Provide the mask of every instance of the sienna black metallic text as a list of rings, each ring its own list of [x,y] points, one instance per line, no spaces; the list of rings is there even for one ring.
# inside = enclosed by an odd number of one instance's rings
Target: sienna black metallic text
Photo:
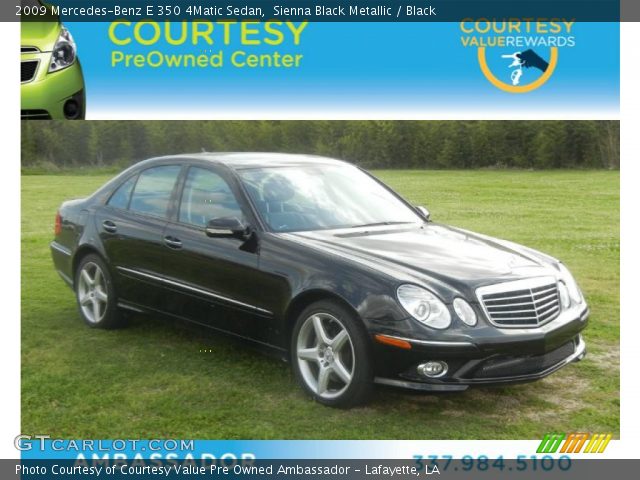
[[[190,321],[256,342],[290,360],[300,385],[324,405],[346,406],[365,401],[374,383],[431,391],[459,391],[475,385],[523,382],[541,378],[586,355],[581,334],[590,312],[578,285],[566,267],[556,259],[520,245],[432,222],[426,209],[412,206],[368,173],[345,162],[316,156],[252,153],[209,153],[155,158],[130,167],[86,199],[63,202],[56,217],[55,238],[51,246],[55,268],[76,293],[80,314],[90,327],[112,328],[122,324],[124,311],[159,314]]]

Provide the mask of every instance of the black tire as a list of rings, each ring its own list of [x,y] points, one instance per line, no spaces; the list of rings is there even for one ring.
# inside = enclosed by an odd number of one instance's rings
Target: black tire
[[[117,306],[118,300],[114,284],[108,267],[100,256],[93,254],[89,254],[82,258],[77,267],[75,274],[74,289],[79,312],[85,323],[92,328],[112,329],[122,327],[126,320]],[[96,302],[99,306],[96,314],[95,306]],[[94,285],[89,282],[92,277]],[[85,277],[83,272],[88,273]],[[85,300],[83,304],[81,297]]]
[[[369,336],[361,320],[352,311],[335,301],[323,300],[311,304],[300,313],[293,328],[290,348],[292,365],[297,380],[305,391],[320,403],[333,407],[348,408],[367,402],[371,396],[373,384],[373,365]],[[341,329],[347,330],[350,344],[344,344],[339,352],[331,352],[328,361],[318,353],[319,360],[317,362],[305,359],[300,360],[298,351],[301,344],[306,350],[308,335],[316,335],[316,343],[317,336],[312,318],[318,315],[323,318],[322,322],[328,329],[333,328],[341,334]],[[329,368],[331,381],[338,384],[332,393],[328,388],[323,395],[319,394],[320,368]],[[351,374],[350,384],[345,383],[341,390],[339,386],[340,382],[344,383],[332,369],[338,363],[348,365],[348,370]],[[313,380],[313,371],[317,368],[317,378],[315,390],[310,384]],[[306,326],[303,333],[303,327],[308,321],[312,321],[312,327]],[[326,352],[327,348],[320,347],[317,351]],[[337,395],[331,399],[325,396],[333,394]],[[308,328],[314,328],[313,332],[309,334]],[[337,333],[332,340],[337,338]]]

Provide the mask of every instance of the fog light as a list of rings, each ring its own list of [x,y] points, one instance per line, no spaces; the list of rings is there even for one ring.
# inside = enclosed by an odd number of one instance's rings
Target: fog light
[[[64,114],[67,119],[76,119],[79,115],[80,109],[77,101],[73,99],[69,99],[64,105]]]
[[[418,366],[417,369],[420,374],[427,377],[434,378],[443,376],[447,373],[448,367],[446,363],[442,361],[430,361],[425,363]]]

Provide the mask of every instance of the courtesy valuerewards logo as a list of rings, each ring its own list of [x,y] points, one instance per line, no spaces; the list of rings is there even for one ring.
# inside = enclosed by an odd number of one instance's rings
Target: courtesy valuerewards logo
[[[603,453],[608,445],[612,437],[612,433],[571,433],[567,434],[561,433],[551,433],[545,435],[537,449],[536,453]]]
[[[495,87],[508,93],[528,93],[545,85],[555,73],[561,56],[561,50],[569,50],[575,46],[576,42],[573,32],[575,22],[564,19],[541,20],[529,19],[518,19],[498,20],[482,19],[465,19],[460,24],[462,47],[477,49],[477,62],[485,78]]]

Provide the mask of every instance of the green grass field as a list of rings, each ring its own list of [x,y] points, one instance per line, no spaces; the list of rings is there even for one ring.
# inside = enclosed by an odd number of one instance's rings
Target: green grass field
[[[73,294],[54,271],[49,252],[56,209],[63,199],[85,196],[109,178],[105,175],[23,176],[22,183],[22,432],[45,432],[61,438],[141,438],[160,437],[218,439],[535,439],[550,431],[601,431],[619,433],[619,172],[599,171],[454,171],[378,171],[378,175],[414,203],[428,206],[434,220],[519,242],[561,258],[573,272],[586,294],[593,315],[585,335],[589,351],[588,358],[536,383],[500,388],[480,388],[457,394],[420,394],[378,387],[370,405],[348,411],[334,410],[312,402],[298,387],[287,365],[221,336],[196,331],[158,319],[144,317],[134,318],[129,328],[115,331],[92,330],[84,326],[77,312]]]

